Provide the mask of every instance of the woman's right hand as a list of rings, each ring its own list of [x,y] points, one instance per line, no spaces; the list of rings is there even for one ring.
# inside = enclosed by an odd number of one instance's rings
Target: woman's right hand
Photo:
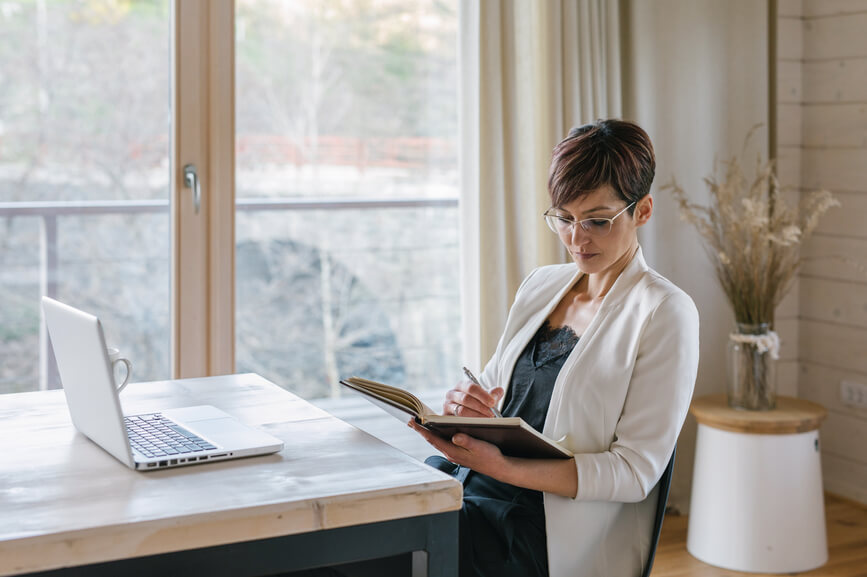
[[[451,390],[446,393],[446,399],[443,405],[443,414],[465,417],[494,417],[491,410],[503,395],[504,391],[503,387],[497,387],[488,391],[479,385],[467,380],[459,383]]]

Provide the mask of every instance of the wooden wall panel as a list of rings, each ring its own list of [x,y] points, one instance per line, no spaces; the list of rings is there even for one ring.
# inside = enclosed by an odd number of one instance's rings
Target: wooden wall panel
[[[798,360],[790,360],[788,361],[778,361],[776,369],[776,376],[777,394],[786,396],[795,397],[799,397],[799,388],[800,370]]]
[[[855,103],[817,104],[803,107],[802,130],[803,145],[807,147],[867,147],[867,102]],[[780,126],[781,134],[784,127]]]
[[[778,26],[777,30],[778,38],[778,45],[777,58],[780,60],[790,60],[801,61],[803,52],[803,42],[804,28],[802,19],[799,17],[783,17],[778,20]]]
[[[779,357],[780,361],[797,361],[799,356],[799,320],[795,318],[777,319],[775,322],[775,329],[779,336],[780,340],[780,348]]]
[[[826,234],[838,236],[846,236],[867,239],[867,192],[832,191],[842,206],[830,209],[821,220],[815,234]],[[861,252],[861,256],[865,258],[865,264],[867,264],[867,254]]]
[[[867,283],[847,282],[805,277],[800,279],[801,313],[802,318],[843,324],[867,329]],[[867,349],[863,352],[867,357]],[[867,444],[867,436],[864,443]]]
[[[800,396],[806,399],[820,404],[830,411],[856,418],[867,420],[867,409],[861,409],[845,405],[841,402],[840,391],[840,382],[844,380],[867,384],[867,373],[852,372],[832,367],[805,362],[800,365],[799,381],[800,385]]]
[[[802,276],[816,277],[834,280],[861,282],[867,277],[867,239],[816,234],[811,240],[804,244],[802,254],[804,258],[801,272]]]
[[[803,44],[804,56],[806,60],[811,60],[847,58],[854,58],[867,56],[867,7],[863,11],[843,16],[836,16],[821,18],[809,18],[804,21],[803,32]]]
[[[801,8],[804,17],[823,17],[857,13],[867,11],[867,2],[864,0],[802,0],[802,4]]]
[[[789,108],[801,104],[800,155],[786,151],[788,177],[797,161],[802,193],[824,187],[833,191],[844,206],[831,209],[820,222],[815,236],[803,246],[804,261],[799,280],[798,366],[798,390],[801,397],[818,402],[830,411],[822,432],[824,489],[867,504],[867,410],[842,405],[839,383],[844,379],[867,383],[867,0],[805,0],[801,3],[779,5],[780,12],[796,17],[800,7],[802,27],[800,40],[786,22],[780,22],[781,37],[793,45],[778,48],[778,54],[792,55],[799,41],[802,49],[800,99]],[[780,81],[790,90],[799,74],[791,62]],[[779,126],[778,133],[788,145],[792,138],[791,127]]]
[[[777,395],[798,397],[799,381],[799,347],[800,341],[798,333],[799,327],[799,289],[800,281],[796,278],[792,287],[774,313],[776,317],[775,328],[781,340],[780,358],[776,366],[776,373]]]
[[[779,18],[783,19],[795,17],[796,18],[800,18],[803,13],[803,0],[778,0],[778,5],[777,9]]]
[[[800,312],[800,280],[795,277],[788,292],[778,306],[775,312],[776,319],[798,319]]]
[[[867,373],[867,329],[847,326],[835,323],[802,319],[799,328],[799,350],[801,362],[810,362],[854,372]]]
[[[777,7],[779,17],[777,23],[777,105],[776,109],[777,131],[777,175],[784,190],[783,194],[787,204],[794,207],[800,195],[801,177],[802,113],[802,82],[803,22],[801,18],[802,0],[779,0]],[[796,278],[794,284],[775,311],[776,319],[775,327],[781,339],[781,358],[776,365],[776,382],[778,395],[798,397],[800,372],[799,353],[800,340],[798,335],[800,307],[799,282]]]
[[[860,191],[867,192],[867,148],[804,148],[801,153],[802,179],[802,187],[809,189],[827,188],[831,190]]]
[[[823,451],[822,458],[823,482],[824,490],[842,496],[867,504],[867,465],[850,459],[838,457]]]
[[[831,454],[858,462],[867,464],[867,442],[852,442],[858,439],[867,439],[867,420],[862,419],[829,411],[820,431],[821,442],[825,451]]]
[[[803,64],[801,74],[802,78],[803,102],[811,104],[824,103],[862,103],[867,102],[867,58],[841,60],[813,61],[806,60]],[[796,74],[789,70],[787,74]]]
[[[781,194],[782,201],[784,202],[787,209],[794,211],[799,204],[801,199],[802,193],[800,189],[793,187],[782,187]]]
[[[779,145],[777,151],[778,155],[777,162],[777,175],[781,186],[785,188],[800,188],[801,184],[801,148],[798,146]]]
[[[784,103],[800,103],[802,100],[802,67],[800,62],[796,61],[777,61],[777,71],[778,101]]]
[[[797,148],[801,146],[802,138],[803,108],[800,104],[790,103],[788,104],[780,104],[777,108],[777,136],[778,146],[796,147]]]

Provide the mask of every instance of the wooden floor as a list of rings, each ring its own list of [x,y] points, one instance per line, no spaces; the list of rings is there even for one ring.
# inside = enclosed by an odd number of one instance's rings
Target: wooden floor
[[[826,494],[826,517],[829,552],[829,561],[825,566],[808,572],[788,574],[809,577],[867,577],[867,506]],[[710,566],[692,557],[686,550],[687,524],[688,516],[666,516],[663,527],[651,577],[747,577],[760,574],[738,572]]]

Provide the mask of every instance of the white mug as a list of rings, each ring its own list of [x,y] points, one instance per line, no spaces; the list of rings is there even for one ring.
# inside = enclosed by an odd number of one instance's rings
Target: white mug
[[[111,365],[113,377],[114,376],[117,363],[125,364],[126,370],[125,376],[122,382],[117,387],[118,393],[122,391],[128,383],[131,376],[131,363],[128,359],[121,357],[119,349],[108,346],[107,351]]]

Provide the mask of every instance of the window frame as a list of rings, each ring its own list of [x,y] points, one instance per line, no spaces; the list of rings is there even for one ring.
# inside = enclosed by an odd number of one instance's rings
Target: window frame
[[[172,123],[171,284],[171,378],[198,377],[233,373],[235,369],[234,333],[235,208],[234,139],[234,28],[235,6],[233,0],[172,0]],[[184,168],[188,163],[196,166],[202,192],[200,210],[196,213],[191,190],[184,185]]]

